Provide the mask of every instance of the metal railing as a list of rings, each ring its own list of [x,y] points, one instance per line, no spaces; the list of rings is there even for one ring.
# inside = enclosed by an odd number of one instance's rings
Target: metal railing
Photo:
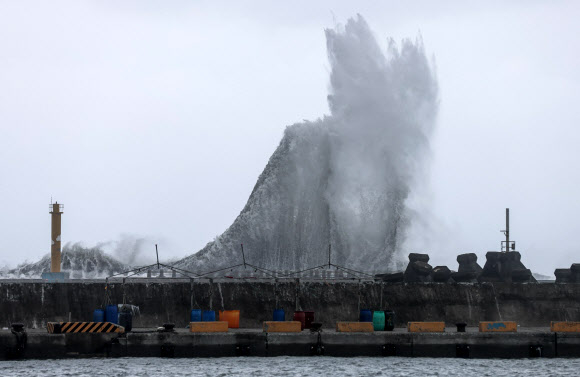
[[[64,204],[58,204],[58,209],[59,207],[59,212],[63,210],[64,208]],[[53,210],[53,205],[58,203],[54,203],[54,204],[49,204],[49,210],[51,214]]]
[[[171,278],[210,279],[216,278],[237,279],[297,279],[328,280],[374,280],[374,273],[360,271],[332,263],[331,258],[331,249],[329,244],[328,257],[328,263],[309,268],[292,271],[288,270],[278,271],[261,267],[248,263],[245,258],[243,244],[241,244],[242,263],[210,271],[200,272],[196,272],[159,262],[156,244],[157,263],[139,267],[108,276],[107,280],[111,278],[120,277],[126,278],[133,277],[142,277],[153,278],[153,272],[156,272],[156,277],[166,278],[165,271],[171,271]]]

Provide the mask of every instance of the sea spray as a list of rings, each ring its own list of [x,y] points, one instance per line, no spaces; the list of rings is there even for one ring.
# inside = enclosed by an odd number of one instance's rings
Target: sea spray
[[[220,296],[221,308],[222,311],[225,310],[224,303],[223,295],[222,292],[221,285],[219,282],[217,283],[218,291]]]
[[[195,271],[241,263],[239,244],[244,243],[247,261],[266,268],[298,270],[326,263],[328,246],[332,244],[332,262],[354,268],[369,270],[387,270],[392,267],[403,247],[407,230],[413,218],[406,202],[419,176],[423,172],[438,108],[438,86],[420,38],[415,41],[404,40],[399,48],[391,39],[384,54],[363,18],[359,16],[348,21],[346,25],[326,30],[327,47],[331,70],[328,101],[331,113],[316,121],[299,123],[288,127],[280,144],[260,176],[245,207],[231,226],[220,236],[197,253],[178,262],[176,266]]]
[[[410,211],[408,201],[424,169],[438,107],[438,88],[434,73],[426,57],[421,39],[402,41],[400,47],[392,40],[388,40],[388,48],[383,52],[364,19],[359,16],[340,26],[325,31],[331,72],[328,99],[330,114],[311,122],[307,121],[287,127],[280,143],[258,180],[243,210],[227,230],[197,253],[176,262],[174,266],[197,272],[241,263],[240,244],[245,244],[247,262],[262,267],[277,270],[299,270],[327,263],[328,245],[332,245],[332,263],[367,271],[384,271],[392,269],[404,247],[408,227],[420,213]],[[149,262],[142,251],[148,240],[128,236],[115,243],[107,242],[90,249],[76,244],[63,247],[62,269],[74,278],[104,277],[127,270],[130,265],[143,265]],[[5,277],[37,277],[51,268],[48,254],[38,262],[24,264],[0,274]],[[113,246],[113,258],[101,249]]]
[[[129,270],[130,267],[107,254],[99,246],[90,247],[86,247],[79,243],[67,243],[63,248],[61,256],[61,272],[69,272],[70,278],[81,279],[102,278]],[[42,272],[50,272],[50,254],[47,254],[37,262],[33,263],[24,263],[6,272],[2,277],[7,278],[40,278]]]
[[[329,204],[333,249],[341,250],[344,257],[339,263],[368,269],[375,263],[389,264],[396,252],[400,251],[410,219],[406,206],[406,201],[428,148],[437,108],[437,86],[424,53],[422,42],[403,41],[400,51],[393,40],[389,40],[388,59],[382,53],[364,20],[359,17],[356,21],[351,19],[343,30],[326,30],[329,57],[332,67],[329,101],[332,117],[327,120],[330,124],[330,172],[326,197]]]
[[[124,264],[133,266],[151,264],[155,262],[155,255],[153,246],[157,241],[151,238],[124,233],[121,233],[117,239],[100,243],[95,246]]]
[[[61,256],[61,271],[69,273],[70,278],[102,278],[130,270],[132,266],[141,266],[153,263],[155,254],[152,252],[154,241],[148,238],[127,234],[122,234],[115,240],[101,242],[94,246],[86,246],[80,242],[73,243],[69,242],[64,245]],[[12,269],[7,267],[0,268],[0,278],[40,278],[42,273],[50,271],[50,255],[46,254],[37,262],[25,262]]]

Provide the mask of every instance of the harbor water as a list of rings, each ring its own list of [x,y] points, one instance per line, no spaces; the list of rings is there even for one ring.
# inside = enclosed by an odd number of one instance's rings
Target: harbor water
[[[234,357],[222,358],[169,359],[165,358],[78,359],[10,361],[0,362],[3,376],[106,376],[110,377],[123,376],[299,376],[307,375],[314,376],[466,376],[577,376],[580,369],[580,359],[520,359],[514,360],[486,359],[468,360],[464,359],[424,358],[368,358],[364,357],[348,358],[324,357]]]

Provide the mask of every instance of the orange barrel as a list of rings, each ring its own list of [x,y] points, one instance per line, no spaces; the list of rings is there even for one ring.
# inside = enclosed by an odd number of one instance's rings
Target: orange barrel
[[[222,311],[219,311],[219,317],[220,321],[223,321],[228,322],[228,328],[239,328],[239,324],[240,310],[226,310]]]

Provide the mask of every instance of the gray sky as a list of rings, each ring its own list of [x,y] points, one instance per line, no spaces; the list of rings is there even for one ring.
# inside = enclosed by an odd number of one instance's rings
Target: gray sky
[[[439,123],[433,142],[429,187],[421,189],[420,207],[431,209],[425,216],[426,230],[411,232],[409,247],[431,253],[431,264],[456,267],[455,256],[462,252],[476,252],[483,266],[485,251],[499,249],[506,206],[512,210],[512,233],[527,267],[544,274],[580,261],[578,242],[580,203],[577,192],[580,133],[580,47],[579,6],[577,2],[443,2],[421,1],[397,2],[289,2],[99,1],[37,2],[0,0],[0,202],[4,213],[0,220],[0,261],[14,265],[27,259],[32,261],[49,252],[50,221],[48,207],[51,196],[64,204],[63,241],[82,241],[89,245],[118,239],[124,234],[146,237],[159,244],[165,257],[181,257],[196,251],[227,228],[242,209],[258,177],[279,142],[286,125],[328,114],[326,99],[329,69],[323,30],[360,12],[366,19],[384,47],[388,36],[397,40],[422,34],[428,53],[435,56],[441,95]]]

